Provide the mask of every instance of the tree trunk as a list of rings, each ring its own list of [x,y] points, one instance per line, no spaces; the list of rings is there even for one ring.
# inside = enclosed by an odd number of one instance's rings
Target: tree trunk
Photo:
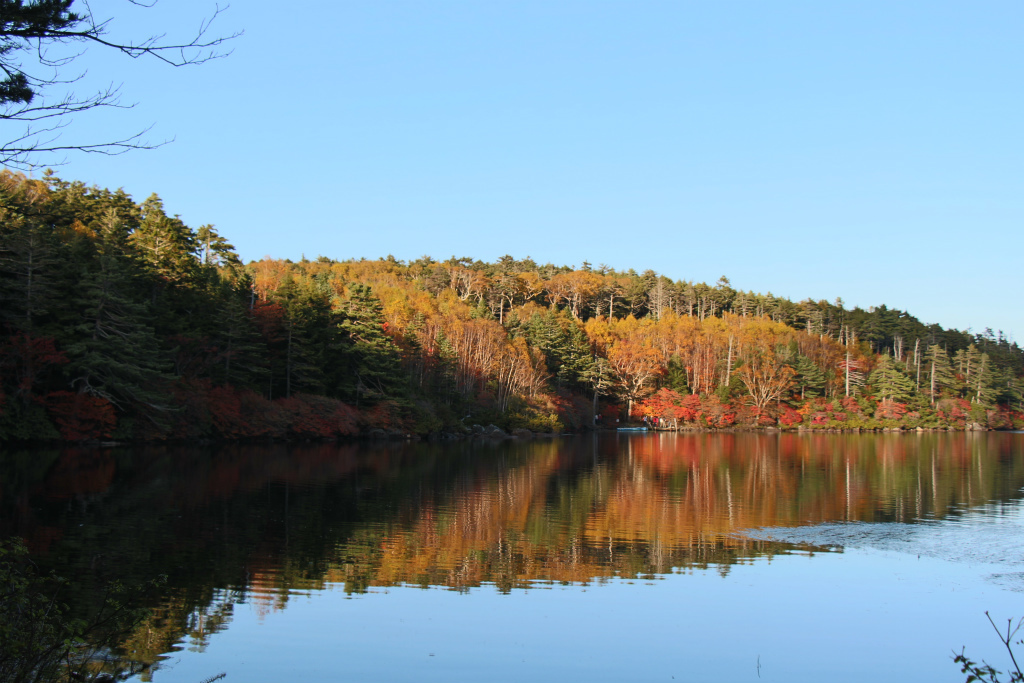
[[[286,398],[290,398],[290,387],[292,364],[292,327],[289,323],[288,332],[286,363]]]

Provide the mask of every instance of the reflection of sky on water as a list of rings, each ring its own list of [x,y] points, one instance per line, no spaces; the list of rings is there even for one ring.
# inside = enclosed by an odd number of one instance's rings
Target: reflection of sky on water
[[[451,444],[330,444],[58,454],[46,471],[28,468],[3,490],[1,524],[15,525],[64,575],[147,577],[166,572],[171,576],[155,617],[132,635],[156,683],[197,683],[224,670],[230,681],[450,681],[845,680],[963,681],[948,655],[961,647],[1000,666],[998,644],[983,614],[1024,615],[1024,541],[1020,487],[1024,484],[1024,443],[1017,434],[758,435],[728,433]]]
[[[856,522],[827,523],[803,527],[773,527],[746,531],[742,535],[756,539],[809,545],[825,548],[868,549],[933,558],[948,562],[975,564],[987,579],[1007,589],[1024,592],[1024,533],[1024,506],[1017,500],[973,508],[940,521],[925,520],[917,524],[870,523]]]
[[[347,595],[338,584],[321,591],[292,595],[287,609],[267,614],[252,603],[237,605],[233,626],[213,640],[202,658],[183,652],[154,674],[157,683],[193,682],[225,670],[236,681],[551,681],[963,681],[950,656],[961,648],[1005,670],[1006,663],[983,612],[989,609],[997,620],[1024,613],[1024,595],[1017,591],[1022,559],[1021,506],[977,510],[947,521],[910,525],[849,523],[757,531],[790,542],[843,548],[841,552],[801,551],[740,562],[724,577],[716,569],[679,571],[650,581],[614,579],[586,586],[550,584],[503,594],[490,584],[466,592],[408,587],[375,588],[366,594]]]

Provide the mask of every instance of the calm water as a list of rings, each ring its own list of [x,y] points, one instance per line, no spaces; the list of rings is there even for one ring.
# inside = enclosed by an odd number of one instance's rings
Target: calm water
[[[961,647],[1003,669],[1006,663],[983,612],[1001,619],[1024,616],[1024,433],[895,435],[610,435],[495,443],[271,446],[7,452],[1,455],[0,534],[25,536],[42,566],[74,578],[74,607],[88,610],[97,587],[114,578],[131,582],[167,573],[168,583],[149,618],[124,645],[137,659],[153,664],[141,679],[167,683],[195,683],[225,671],[225,681],[822,681],[963,681],[949,654]]]

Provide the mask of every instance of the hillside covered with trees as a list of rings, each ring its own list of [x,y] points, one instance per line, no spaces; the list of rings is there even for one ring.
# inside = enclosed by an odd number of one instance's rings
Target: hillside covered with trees
[[[1024,352],[1001,333],[948,330],[885,307],[846,310],[842,302],[800,301],[734,289],[725,276],[713,285],[589,265],[558,266],[505,256],[491,264],[466,258],[399,260],[262,260],[243,264],[226,238],[209,225],[192,228],[167,212],[156,194],[137,204],[128,194],[61,180],[52,174],[36,180],[6,170],[0,176],[0,440],[69,439],[321,438],[354,435],[378,428],[407,434],[458,433],[475,423],[544,431],[576,430],[646,417],[668,428],[763,426],[822,428],[1007,428],[1024,425]]]

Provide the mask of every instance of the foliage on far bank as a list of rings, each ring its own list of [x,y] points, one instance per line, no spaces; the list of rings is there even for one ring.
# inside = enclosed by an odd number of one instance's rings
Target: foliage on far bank
[[[193,229],[166,211],[157,194],[138,204],[127,194],[60,180],[48,173],[41,181],[4,171],[0,186],[0,439],[58,439],[337,438],[377,429],[423,434],[490,423],[535,431],[574,430],[647,418],[674,428],[757,426],[792,428],[1007,428],[1022,425],[1024,352],[1000,333],[974,334],[923,324],[908,313],[885,308],[847,310],[839,300],[793,302],[768,294],[734,290],[724,276],[714,286],[584,264],[576,269],[505,256],[491,264],[466,258],[357,261],[264,259],[242,265],[231,244],[209,224]]]

